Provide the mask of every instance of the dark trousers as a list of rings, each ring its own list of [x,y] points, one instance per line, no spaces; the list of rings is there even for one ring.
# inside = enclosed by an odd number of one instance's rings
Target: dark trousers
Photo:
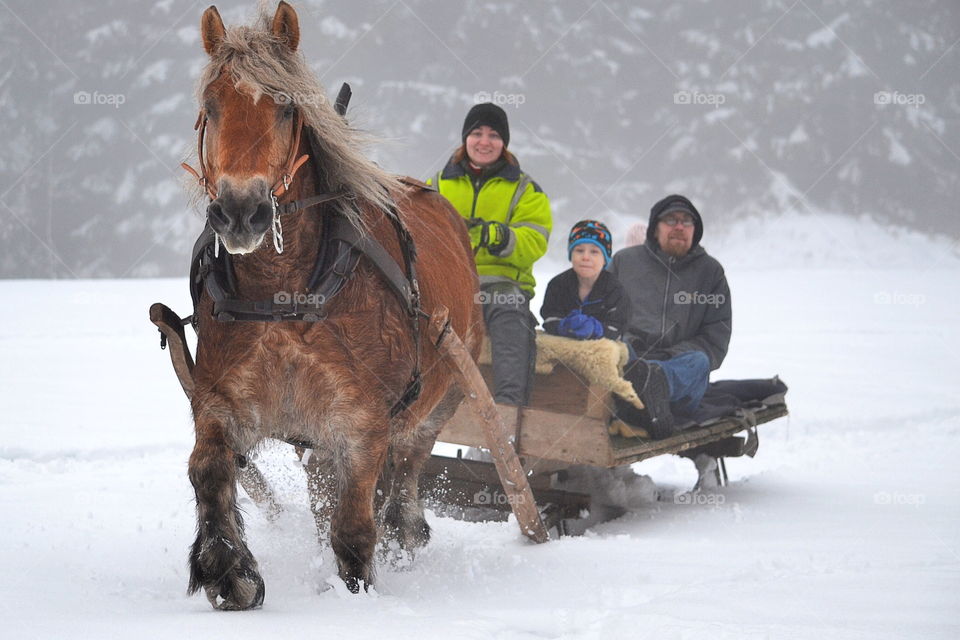
[[[479,298],[483,308],[483,316],[491,346],[494,381],[494,398],[497,403],[519,406],[526,405],[529,401],[536,355],[535,330],[537,323],[529,308],[529,298],[518,286],[507,283],[496,283],[482,286]]]

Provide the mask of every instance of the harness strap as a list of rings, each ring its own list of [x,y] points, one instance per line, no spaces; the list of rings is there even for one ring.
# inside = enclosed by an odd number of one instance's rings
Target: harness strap
[[[278,204],[277,208],[278,214],[290,214],[298,212],[309,207],[346,197],[347,193],[338,192],[333,193],[321,194],[307,198],[282,204]]]
[[[404,305],[406,313],[411,316],[415,315],[416,310],[419,305],[413,294],[412,283],[408,280],[407,276],[382,245],[369,235],[357,236],[352,241],[353,245],[368,258],[383,275],[387,283]]]
[[[289,187],[298,169],[309,159],[309,155],[303,154],[298,159],[297,154],[299,149],[303,126],[303,119],[299,109],[295,109],[293,115],[294,119],[293,126],[293,135],[284,171],[271,190],[274,197],[279,197],[289,190]]]
[[[416,247],[412,236],[407,228],[403,223],[395,207],[392,204],[387,213],[394,226],[399,242],[405,265],[406,274],[404,282],[408,284],[411,293],[407,310],[411,320],[415,352],[415,360],[410,379],[403,393],[391,409],[390,416],[394,416],[414,403],[419,397],[422,391],[421,358],[421,345],[420,316],[430,317],[421,310],[419,286],[415,268],[416,256]],[[406,183],[417,188],[429,188],[422,184]]]
[[[216,199],[217,193],[208,180],[208,174],[204,157],[204,139],[207,120],[206,110],[202,109],[198,112],[198,117],[195,123],[194,130],[198,131],[197,140],[197,151],[199,172],[186,163],[180,165],[197,179],[198,183],[208,194],[211,200]]]

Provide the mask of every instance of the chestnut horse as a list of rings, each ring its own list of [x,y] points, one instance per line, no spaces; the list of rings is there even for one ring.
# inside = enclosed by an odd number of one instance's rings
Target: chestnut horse
[[[411,266],[401,241],[407,231],[416,248],[414,293],[419,282],[420,313],[412,316],[384,270],[366,252],[356,258],[355,266],[316,316],[257,321],[220,314],[208,286],[198,297],[194,318],[199,333],[192,399],[197,441],[189,461],[189,477],[196,493],[198,529],[190,555],[190,594],[202,588],[217,609],[247,609],[262,605],[265,590],[254,557],[248,549],[236,504],[237,462],[267,437],[304,442],[316,447],[307,465],[312,507],[319,524],[327,523],[341,578],[353,592],[372,583],[376,541],[375,490],[385,465],[391,469],[380,514],[383,530],[407,549],[426,543],[429,533],[417,492],[418,476],[444,422],[453,415],[462,398],[429,340],[417,340],[417,328],[426,337],[427,314],[443,305],[448,309],[451,325],[475,357],[484,328],[475,297],[479,285],[463,219],[439,194],[385,172],[361,153],[363,138],[332,107],[297,49],[300,35],[297,15],[291,6],[281,1],[274,16],[262,15],[255,26],[226,29],[215,7],[207,8],[201,20],[202,43],[210,59],[199,82],[199,171],[194,172],[209,196],[207,222],[228,254],[236,300],[243,302],[297,298],[309,291],[328,220],[339,215],[357,230],[357,237],[374,240],[402,268]],[[300,211],[284,204],[312,198],[318,194],[332,194]],[[409,382],[418,368],[422,372],[419,398]]]

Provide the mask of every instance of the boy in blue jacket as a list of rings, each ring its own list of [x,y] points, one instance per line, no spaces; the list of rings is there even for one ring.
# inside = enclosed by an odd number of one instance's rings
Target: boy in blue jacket
[[[611,259],[612,241],[610,231],[603,223],[593,220],[584,220],[575,224],[571,230],[568,242],[568,254],[572,267],[556,276],[548,283],[541,311],[544,329],[547,333],[582,340],[604,338],[619,339],[629,316],[629,301],[622,286],[614,276],[604,269]]]

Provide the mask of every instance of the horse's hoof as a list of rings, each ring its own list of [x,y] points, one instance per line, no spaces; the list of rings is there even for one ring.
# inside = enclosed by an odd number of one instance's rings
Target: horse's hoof
[[[236,611],[260,608],[264,602],[265,588],[263,580],[255,570],[247,570],[232,572],[214,584],[203,586],[208,600],[215,609],[223,611]]]
[[[430,536],[430,528],[421,511],[401,504],[397,502],[390,501],[385,505],[382,517],[384,538],[397,541],[402,549],[411,550],[421,548],[429,542]]]
[[[343,580],[349,592],[353,594],[359,594],[360,588],[360,581],[355,577],[348,577]]]
[[[188,594],[195,593],[202,586],[208,600],[216,610],[244,610],[261,607],[264,599],[265,589],[263,581],[257,570],[257,563],[243,543],[235,543],[222,536],[214,536],[207,538],[199,537],[194,544],[190,559],[191,575]]]
[[[408,536],[411,543],[417,548],[426,546],[430,539],[431,530],[429,525],[424,517],[420,516],[411,524]]]

